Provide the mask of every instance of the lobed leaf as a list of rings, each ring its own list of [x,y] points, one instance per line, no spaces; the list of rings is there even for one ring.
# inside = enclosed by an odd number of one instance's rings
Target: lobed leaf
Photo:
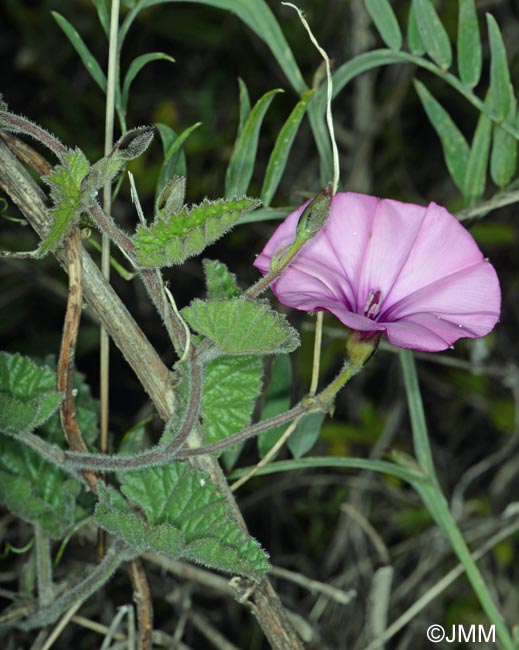
[[[263,371],[263,364],[261,358],[252,356],[242,356],[238,357],[220,357],[209,362],[205,368],[201,406],[201,414],[203,423],[204,445],[222,440],[239,431],[250,423],[256,399],[261,391]]]
[[[57,409],[61,400],[61,393],[56,390],[57,377],[53,371],[46,367],[38,365],[30,359],[19,355],[0,352],[0,428],[1,432],[11,435],[31,431],[45,422]]]
[[[449,114],[445,110],[420,81],[414,80],[415,88],[430,121],[440,139],[446,164],[452,178],[459,189],[463,192],[465,180],[465,174],[469,153],[469,147],[464,136],[452,120]]]
[[[232,197],[239,196],[246,193],[252,176],[255,162],[260,130],[265,114],[269,107],[275,94],[282,92],[282,89],[274,89],[264,94],[253,107],[241,131],[237,136],[236,140],[226,173],[225,186],[225,197]]]
[[[482,67],[482,48],[478,20],[474,0],[459,0],[458,32],[457,39],[457,55],[459,75],[464,84],[470,88],[476,86],[480,79]]]
[[[504,120],[510,111],[510,106],[513,99],[513,93],[511,85],[506,51],[499,27],[492,15],[487,14],[487,21],[491,56],[490,73],[490,89],[493,106],[500,120]]]
[[[103,93],[106,93],[107,83],[106,77],[99,64],[77,31],[68,20],[56,11],[51,11],[52,15],[80,57],[86,68]]]
[[[292,111],[279,133],[269,160],[260,196],[263,205],[267,207],[270,203],[278,187],[285,168],[290,151],[303,117],[306,111],[308,104],[315,92],[314,90],[308,90],[303,96]]]
[[[40,245],[39,254],[43,255],[56,249],[73,224],[77,222],[92,200],[93,193],[83,192],[83,181],[87,176],[90,169],[90,164],[81,150],[77,148],[63,154],[61,164],[54,167],[50,173],[42,178],[50,188],[50,194],[53,204],[51,212],[53,222],[48,232]]]
[[[185,558],[219,570],[242,574],[259,580],[269,568],[267,557],[257,542],[243,532],[233,518],[229,505],[217,491],[207,475],[191,468],[187,464],[175,462],[166,466],[127,473],[121,476],[121,489],[125,496],[140,509],[142,516],[135,515],[128,502],[113,487],[101,486],[94,520],[102,527],[141,551],[145,550],[166,554],[174,558]]]
[[[149,226],[139,225],[134,240],[138,263],[143,267],[157,268],[182,263],[186,259],[200,253],[209,245],[225,234],[242,216],[255,209],[259,203],[256,199],[244,198],[239,199],[206,201],[189,209],[185,208],[178,214],[168,213],[164,210],[159,210],[154,222]]]
[[[449,38],[440,20],[431,0],[412,0],[414,13],[419,34],[427,53],[435,63],[445,70],[449,68],[452,62],[452,52]]]
[[[267,302],[253,301],[239,297],[234,299],[204,301],[196,299],[187,307],[182,310],[183,316],[195,331],[211,339],[219,350],[227,354],[236,355],[260,355],[294,351],[299,344],[299,336],[280,313],[271,310]]]
[[[402,45],[402,36],[400,28],[394,12],[388,0],[364,0],[365,6],[382,38],[385,44],[391,49],[400,50]]]

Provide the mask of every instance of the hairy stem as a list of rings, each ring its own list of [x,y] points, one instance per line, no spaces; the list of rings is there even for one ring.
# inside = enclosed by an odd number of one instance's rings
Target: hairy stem
[[[37,575],[38,595],[39,607],[47,607],[51,602],[54,596],[54,590],[52,576],[52,565],[50,543],[49,535],[38,525],[34,525]]]

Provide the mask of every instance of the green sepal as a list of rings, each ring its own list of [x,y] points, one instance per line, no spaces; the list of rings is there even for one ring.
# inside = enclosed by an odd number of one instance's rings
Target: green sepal
[[[282,315],[270,309],[268,303],[263,301],[252,301],[241,297],[237,298],[204,301],[196,299],[187,307],[182,310],[182,315],[194,330],[212,340],[222,353],[234,355],[260,355],[291,352],[299,346],[299,336]]]
[[[190,209],[184,208],[177,214],[169,213],[165,210],[159,210],[154,222],[149,226],[139,225],[134,240],[138,265],[143,267],[154,268],[183,263],[187,258],[197,255],[232,228],[241,217],[258,207],[259,200],[244,197],[239,199],[221,199],[214,201],[206,200]]]

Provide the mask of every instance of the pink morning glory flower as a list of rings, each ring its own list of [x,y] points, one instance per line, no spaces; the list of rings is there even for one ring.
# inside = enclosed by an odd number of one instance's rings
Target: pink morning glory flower
[[[399,347],[427,351],[445,350],[461,337],[477,338],[486,335],[499,320],[501,296],[497,275],[492,265],[486,261],[470,233],[444,208],[432,202],[426,207],[349,192],[335,194],[331,201],[329,216],[323,228],[303,246],[272,286],[273,291],[281,303],[289,307],[312,312],[325,310],[332,313],[349,328],[368,334],[385,333],[392,344]],[[269,271],[272,256],[295,241],[297,224],[308,201],[288,216],[276,230],[254,264],[264,275]]]

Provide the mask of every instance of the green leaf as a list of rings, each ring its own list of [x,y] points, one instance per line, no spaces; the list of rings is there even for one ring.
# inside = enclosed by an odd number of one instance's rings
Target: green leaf
[[[257,542],[243,532],[233,518],[229,505],[217,491],[207,475],[191,468],[186,464],[175,462],[163,467],[146,469],[137,472],[125,473],[121,478],[121,490],[140,510],[143,517],[135,515],[126,500],[113,488],[100,485],[99,500],[95,514],[96,523],[139,550],[162,553],[174,558],[183,558],[220,570],[244,575],[259,580],[269,568],[267,556]]]
[[[428,54],[435,63],[445,70],[449,68],[452,62],[452,52],[449,38],[440,20],[431,0],[412,0],[418,31]]]
[[[161,137],[164,151],[164,161],[160,171],[156,189],[156,204],[164,189],[173,178],[175,176],[186,176],[187,169],[185,155],[182,149],[184,143],[194,130],[196,130],[202,123],[198,122],[187,128],[178,136],[172,128],[162,123],[155,123]]]
[[[402,45],[402,34],[396,17],[389,1],[387,0],[364,0],[365,6],[377,28],[384,43],[391,49],[400,50]]]
[[[221,262],[215,260],[203,259],[203,266],[208,299],[231,298],[238,297],[242,293],[237,285],[236,276],[227,269],[226,265]]]
[[[493,106],[500,120],[504,120],[510,111],[510,105],[513,98],[513,91],[511,85],[506,51],[499,27],[497,23],[491,14],[487,14],[487,21],[491,56],[490,75],[490,88]]]
[[[106,77],[99,64],[84,42],[79,34],[69,21],[56,11],[51,11],[52,15],[62,30],[65,34],[83,62],[86,68],[103,93],[106,93],[107,84]]]
[[[238,78],[239,90],[239,121],[237,133],[237,138],[242,133],[243,129],[248,118],[250,113],[251,107],[249,94],[245,82],[240,78]]]
[[[458,34],[457,37],[457,54],[459,75],[464,84],[470,88],[476,86],[480,79],[482,66],[482,48],[478,20],[474,0],[459,0]]]
[[[490,164],[490,171],[492,179],[498,187],[503,188],[511,181],[515,174],[517,167],[517,156],[518,142],[514,137],[507,133],[498,125],[494,125],[493,130],[493,137]],[[515,98],[510,104],[510,108],[507,120],[513,124],[516,119],[516,103]]]
[[[326,415],[321,412],[307,414],[303,417],[288,440],[288,446],[293,456],[297,459],[302,457],[312,449],[319,437],[322,424]]]
[[[463,193],[466,203],[470,205],[476,203],[484,194],[486,186],[487,172],[493,123],[485,114],[481,113],[479,117],[477,125],[471,146],[465,174],[464,189]],[[487,93],[486,103],[488,104],[489,96]]]
[[[63,536],[68,528],[84,515],[84,510],[77,509],[76,500],[81,490],[81,485],[53,465],[45,461],[36,453],[22,443],[0,435],[0,502],[13,513],[34,525],[38,525],[54,539],[58,539]]]
[[[423,106],[432,125],[436,131],[440,139],[446,164],[452,178],[459,189],[463,192],[465,180],[465,172],[467,165],[469,154],[469,147],[463,135],[449,115],[420,81],[414,80],[415,87]]]
[[[230,230],[242,216],[256,208],[258,204],[257,200],[244,197],[240,199],[206,201],[189,209],[185,208],[178,214],[168,213],[164,210],[159,210],[154,222],[149,226],[139,225],[134,240],[138,265],[154,268],[178,264],[199,253]]]
[[[239,357],[219,357],[206,364],[203,385],[203,392],[201,404],[201,412],[203,424],[204,443],[208,444],[222,440],[239,431],[250,423],[256,399],[261,390],[263,370],[262,358],[247,356]]]
[[[278,88],[265,93],[255,105],[249,115],[241,132],[237,137],[226,174],[225,187],[225,197],[241,196],[247,191],[253,171],[257,149],[260,129],[265,114],[275,94],[283,91]]]
[[[225,300],[215,300],[203,301],[196,299],[187,307],[182,310],[183,316],[195,331],[213,340],[217,348],[224,353],[234,355],[259,355],[293,351],[299,345],[299,338],[296,332],[281,314],[270,309],[268,303],[248,300],[243,297]]]
[[[261,420],[265,420],[282,413],[290,409],[292,384],[293,384],[291,361],[289,355],[280,355],[274,359],[272,364],[268,386],[265,396],[263,408],[261,412]],[[257,439],[258,450],[261,457],[264,457],[277,442],[287,428],[288,424],[283,424],[272,428],[260,434]]]
[[[421,56],[425,53],[426,49],[424,45],[418,29],[414,8],[412,3],[411,3],[408,16],[407,35],[407,40],[409,48],[414,55]]]
[[[309,102],[315,92],[313,89],[305,93],[292,111],[279,133],[273,150],[269,160],[260,196],[263,205],[268,207],[277,189],[286,166],[287,160],[302,119],[306,111]]]
[[[77,148],[62,155],[62,163],[54,167],[50,173],[42,178],[50,188],[50,195],[53,202],[51,213],[53,220],[50,230],[46,235],[39,248],[39,254],[43,255],[57,247],[73,225],[78,221],[81,215],[86,209],[92,199],[92,194],[84,193],[82,183],[90,170],[90,164],[81,150]]]
[[[110,8],[108,0],[93,0],[93,3],[96,8],[99,20],[105,33],[107,37],[109,36],[110,24]]]
[[[128,69],[124,79],[121,100],[121,107],[124,112],[126,112],[131,84],[143,67],[150,62],[160,60],[165,60],[172,63],[176,60],[169,55],[161,52],[153,52],[138,56],[133,60]]]
[[[292,52],[274,15],[265,0],[190,0],[194,3],[207,5],[231,12],[238,16],[269,48],[288,79],[297,93],[302,94],[307,88]],[[140,11],[146,8],[171,2],[177,2],[185,0],[142,0],[135,5],[125,18],[120,29],[120,48],[131,26]]]
[[[57,409],[61,400],[61,393],[56,390],[57,379],[55,373],[47,367],[38,365],[30,359],[19,355],[0,352],[0,431],[12,435],[31,431],[45,422]]]

